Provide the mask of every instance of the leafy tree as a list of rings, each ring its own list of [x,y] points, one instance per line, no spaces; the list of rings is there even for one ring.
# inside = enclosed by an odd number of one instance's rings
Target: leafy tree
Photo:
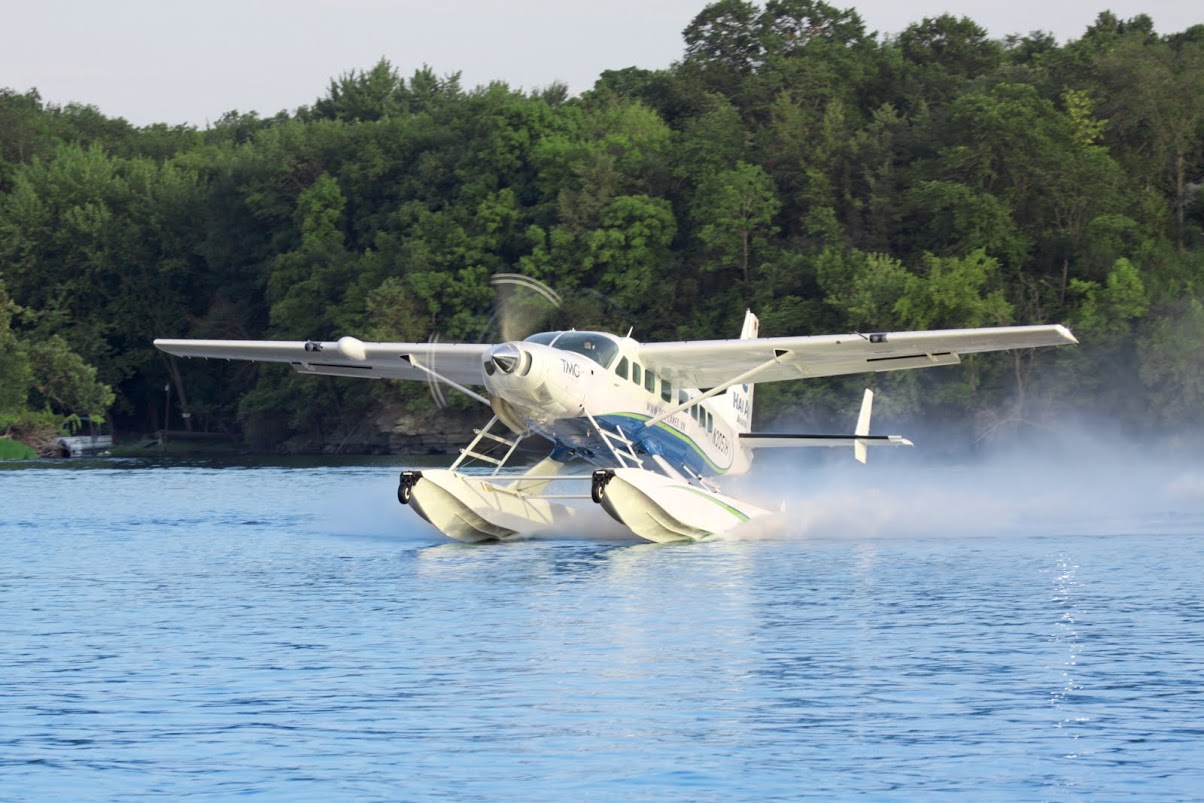
[[[691,22],[683,34],[686,46],[683,65],[688,72],[695,74],[711,89],[731,96],[737,91],[740,83],[760,65],[763,57],[763,47],[758,26],[758,7],[753,3],[742,0],[720,0],[705,7]]]
[[[858,45],[866,42],[864,26],[858,14],[853,9],[838,9],[820,0],[768,0],[760,20],[763,41],[767,52],[774,54],[800,54],[820,41],[844,47]]]
[[[1140,375],[1149,393],[1149,408],[1160,423],[1178,428],[1204,425],[1204,372],[1200,371],[1199,355],[1204,352],[1204,306],[1198,298],[1180,300],[1152,320],[1150,328],[1139,344]]]
[[[679,180],[693,182],[699,177],[713,174],[732,167],[749,153],[749,134],[738,110],[727,98],[716,94],[707,94],[701,113],[682,122],[672,156],[674,162],[673,173]]]
[[[103,421],[115,398],[109,386],[97,380],[97,369],[86,363],[69,348],[65,340],[56,335],[47,340],[28,344],[27,350],[32,378],[30,387],[33,392],[35,407],[45,406],[63,417],[76,416],[89,418],[95,421]]]
[[[275,258],[268,283],[271,323],[280,336],[295,338],[317,337],[332,333],[330,315],[351,279],[350,265],[351,259],[344,249],[344,239],[341,227],[346,201],[335,180],[324,173],[299,196],[296,215],[300,236],[300,246]]]
[[[97,380],[97,370],[72,351],[61,337],[53,336],[46,340],[23,340],[13,329],[13,318],[22,311],[7,295],[4,284],[0,281],[0,437],[17,439],[32,447],[35,452],[48,452],[58,431],[85,417],[103,422],[114,400],[114,394],[109,386]]]
[[[904,199],[905,231],[911,232],[913,242],[909,250],[934,253],[940,256],[957,256],[979,249],[1009,266],[1020,267],[1026,262],[1032,246],[1032,241],[1020,231],[1006,205],[997,195],[977,190],[961,182],[949,181],[921,181],[913,184]]]
[[[875,85],[879,64],[874,52],[873,37],[866,34],[862,21],[853,9],[838,9],[819,0],[770,0],[757,22],[765,54],[764,63],[746,84],[750,116],[758,117],[761,109],[786,92],[806,105],[815,114],[823,114],[836,103],[846,115],[860,111],[864,105],[875,106],[885,98],[879,97]]]
[[[884,53],[887,58],[883,66],[892,104],[917,121],[931,126],[937,140],[942,139],[951,105],[969,93],[981,92],[1009,74],[1002,68],[1003,54],[1001,44],[988,38],[985,31],[970,19],[944,14],[909,26],[895,38],[887,42]],[[1027,75],[1016,70],[1014,83],[1027,83]]]
[[[32,379],[31,367],[28,356],[11,327],[12,318],[21,309],[9,299],[2,282],[0,282],[0,417],[15,415],[25,408],[30,384]]]
[[[963,258],[926,256],[922,275],[908,274],[902,294],[894,307],[905,326],[910,329],[949,328],[967,328],[1004,325],[1013,321],[1013,310],[999,285],[999,264],[980,249]]]
[[[388,60],[382,58],[370,70],[359,72],[353,69],[330,82],[327,96],[317,101],[313,108],[314,115],[328,119],[351,121],[374,121],[404,113],[408,101],[405,82]]]
[[[919,270],[911,272],[899,261],[887,255],[829,248],[825,251],[819,265],[819,278],[829,304],[841,312],[845,327],[855,331],[869,331],[901,329],[960,328],[1008,324],[1014,312],[1000,289],[999,264],[979,249],[964,258],[925,256]]]
[[[1000,66],[1003,55],[1001,44],[989,38],[986,30],[968,18],[944,14],[934,18],[924,18],[921,22],[908,26],[895,41],[904,61],[912,70],[909,87],[928,103],[941,103],[950,101],[963,91],[969,81],[979,76],[988,74]]]
[[[671,244],[676,231],[676,222],[668,202],[646,196],[621,196],[613,201],[601,214],[602,227],[590,234],[586,268],[598,272],[600,290],[613,296],[616,303],[629,310],[640,311],[655,309],[649,302],[650,296],[666,283]]]
[[[701,182],[693,216],[700,224],[697,235],[712,258],[708,264],[711,269],[731,266],[739,270],[746,286],[750,284],[754,252],[767,246],[767,236],[774,232],[772,222],[780,207],[771,177],[761,167],[740,161],[735,167],[717,174]]]
[[[875,109],[868,124],[850,136],[846,150],[848,163],[843,175],[847,207],[845,227],[850,242],[858,248],[871,251],[883,251],[897,245],[904,208],[903,196],[909,157],[909,141],[912,136],[912,121],[901,114],[893,105],[886,103]]]
[[[828,247],[822,253],[818,261],[818,280],[824,292],[825,302],[840,313],[840,328],[855,331],[877,331],[905,328],[896,305],[906,292],[911,275],[901,262],[885,254]]]
[[[40,95],[35,89],[21,93],[5,88],[0,90],[0,191],[8,190],[13,168],[18,164],[28,163],[36,156],[43,155],[54,145],[50,137],[50,121],[44,110]]]
[[[1161,188],[1171,200],[1176,219],[1175,236],[1180,252],[1186,249],[1186,210],[1189,199],[1187,189],[1188,178],[1204,166],[1204,42],[1186,41],[1177,49],[1164,42],[1151,42],[1137,36],[1129,36],[1099,60],[1107,93],[1106,113],[1111,120],[1110,139],[1120,144],[1125,154],[1161,179]]]

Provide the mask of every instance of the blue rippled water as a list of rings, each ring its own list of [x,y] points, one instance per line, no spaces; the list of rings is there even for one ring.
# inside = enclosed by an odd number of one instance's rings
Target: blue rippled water
[[[947,799],[952,800],[1178,800],[1204,797],[1204,495],[1194,473],[1151,480],[1139,509],[1110,510],[1108,493],[1056,520],[1057,497],[970,494],[941,472],[920,477],[925,491],[850,486],[801,494],[783,532],[668,548],[574,537],[480,547],[445,542],[394,502],[395,471],[387,466],[223,467],[98,461],[0,470],[0,798],[7,800],[171,798],[553,800]]]

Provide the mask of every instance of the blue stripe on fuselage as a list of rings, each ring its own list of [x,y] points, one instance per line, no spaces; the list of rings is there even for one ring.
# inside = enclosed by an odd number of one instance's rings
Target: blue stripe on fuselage
[[[650,428],[644,425],[651,416],[634,413],[615,413],[596,417],[597,424],[611,432],[619,430],[645,452],[662,456],[675,467],[685,466],[700,475],[706,476],[726,473],[731,465],[730,454],[727,465],[721,467],[709,457],[702,445],[686,434],[662,422]],[[589,418],[559,419],[551,429],[538,429],[540,434],[550,439],[559,446],[569,448],[597,465],[612,467],[615,463],[614,457],[604,440],[595,430]]]

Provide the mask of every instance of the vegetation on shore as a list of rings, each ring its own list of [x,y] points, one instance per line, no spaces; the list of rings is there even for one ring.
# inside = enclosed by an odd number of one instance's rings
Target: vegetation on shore
[[[97,369],[83,361],[60,334],[43,332],[27,338],[18,335],[13,326],[13,318],[23,312],[7,295],[3,281],[0,281],[0,448],[0,453],[28,457],[10,444],[19,443],[36,454],[51,454],[54,450],[54,442],[60,432],[74,430],[82,424],[81,414],[96,423],[102,423],[115,398],[111,387],[97,380]]]
[[[0,348],[0,428],[28,415],[112,414],[128,430],[241,431],[255,444],[338,443],[384,410],[434,411],[425,385],[298,377],[283,367],[172,360],[152,348],[153,337],[446,340],[488,337],[494,272],[518,272],[543,280],[566,296],[560,323],[626,332],[646,340],[733,336],[746,306],[759,312],[763,335],[1063,322],[1082,339],[1080,349],[984,356],[955,369],[769,385],[758,396],[758,416],[791,416],[817,426],[846,416],[866,383],[880,390],[879,414],[899,424],[927,416],[980,439],[1024,425],[1046,426],[1073,409],[1140,431],[1201,426],[1204,412],[1204,25],[1160,36],[1145,15],[1124,21],[1105,11],[1078,39],[1062,44],[1043,32],[993,41],[973,20],[943,15],[884,38],[867,32],[856,12],[812,0],[721,0],[705,7],[685,31],[683,59],[668,70],[608,70],[579,98],[557,85],[525,93],[498,83],[469,90],[428,68],[404,78],[387,61],[337,77],[312,105],[267,118],[231,111],[209,128],[131,125],[87,105],[46,105],[35,91],[0,90],[0,336],[14,346]],[[62,370],[57,386],[38,370]]]
[[[21,441],[6,437],[0,437],[0,460],[23,460],[36,458],[39,455],[33,449]]]

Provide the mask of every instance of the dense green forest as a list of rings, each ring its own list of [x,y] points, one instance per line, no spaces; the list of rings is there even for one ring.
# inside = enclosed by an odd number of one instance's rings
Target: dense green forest
[[[500,83],[469,89],[429,68],[404,77],[386,61],[336,77],[312,105],[267,118],[231,111],[210,127],[133,126],[87,105],[44,103],[36,90],[0,90],[0,431],[24,437],[70,415],[110,416],[125,432],[168,428],[240,433],[259,446],[304,448],[377,442],[402,417],[412,428],[477,407],[453,392],[441,414],[424,385],[304,378],[281,366],[174,360],[152,349],[154,337],[476,340],[491,336],[492,274],[512,271],[540,279],[564,295],[560,324],[628,331],[643,340],[734,337],[746,306],[760,314],[763,335],[1061,322],[1073,327],[1082,348],[976,357],[955,368],[762,386],[757,418],[817,425],[847,419],[866,384],[880,390],[879,416],[896,425],[933,420],[971,442],[1084,413],[1143,434],[1199,429],[1204,412],[1204,25],[1160,36],[1147,16],[1124,20],[1103,12],[1079,39],[1062,44],[1043,32],[994,40],[968,18],[928,18],[889,38],[868,34],[856,12],[812,0],[721,1],[705,7],[684,32],[684,53],[670,69],[617,68],[577,98],[559,84],[524,93]]]

